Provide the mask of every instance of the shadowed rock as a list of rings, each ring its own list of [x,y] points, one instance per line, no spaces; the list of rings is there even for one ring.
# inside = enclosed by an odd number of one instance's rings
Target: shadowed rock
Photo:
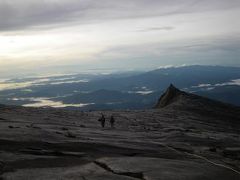
[[[185,93],[181,91],[171,84],[166,91],[160,98],[156,106],[156,108],[161,108],[165,107],[174,102],[177,101],[180,96],[185,94]]]
[[[0,161],[0,175],[1,175],[4,167],[4,163]],[[1,176],[0,178],[1,180]]]
[[[240,119],[240,107],[214,100],[204,97],[200,96],[190,93],[182,91],[178,89],[173,85],[171,84],[166,91],[160,98],[155,108],[158,109],[166,108],[171,109],[175,111],[184,111],[196,113],[210,117],[218,117],[226,122],[231,121],[239,121]],[[225,120],[228,119],[227,121]]]
[[[68,131],[66,135],[64,136],[71,138],[76,138],[76,135],[71,132]]]

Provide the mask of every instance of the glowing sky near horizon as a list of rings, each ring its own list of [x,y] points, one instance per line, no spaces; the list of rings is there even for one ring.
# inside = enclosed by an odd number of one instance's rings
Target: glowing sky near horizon
[[[48,68],[52,69],[66,66],[76,68],[108,68],[137,69],[152,68],[167,65],[196,64],[233,65],[240,66],[240,22],[237,20],[240,15],[240,0],[173,0],[169,1],[161,0],[123,0],[119,1],[113,0],[103,0],[99,1],[89,0],[44,0],[40,1],[30,0],[0,0],[0,76],[12,72],[16,73],[24,70],[29,72]]]

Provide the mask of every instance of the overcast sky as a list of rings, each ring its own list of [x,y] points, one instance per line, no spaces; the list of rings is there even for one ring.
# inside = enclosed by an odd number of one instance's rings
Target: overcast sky
[[[24,71],[29,72],[34,72],[44,70],[48,71],[65,69],[69,71],[74,70],[107,68],[118,69],[136,69],[141,70],[155,68],[162,66],[172,65],[193,64],[203,64],[240,66],[240,0],[122,0],[11,0],[0,0],[0,76],[6,75],[7,73]]]

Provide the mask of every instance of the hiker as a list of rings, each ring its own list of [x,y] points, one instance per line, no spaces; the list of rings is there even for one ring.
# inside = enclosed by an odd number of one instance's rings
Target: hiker
[[[115,119],[113,115],[112,115],[110,119],[110,122],[111,128],[114,128]]]
[[[101,122],[101,125],[103,129],[105,126],[105,118],[103,114],[102,113],[102,117],[97,121]]]

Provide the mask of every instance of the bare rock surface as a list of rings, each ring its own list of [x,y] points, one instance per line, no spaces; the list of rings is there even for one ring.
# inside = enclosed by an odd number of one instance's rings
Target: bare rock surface
[[[0,179],[40,180],[55,179],[71,179],[90,180],[101,179],[142,179],[149,180],[166,179],[170,180],[181,179],[218,179],[222,180],[235,179],[240,179],[240,161],[239,157],[240,141],[240,115],[239,107],[235,107],[183,92],[170,86],[161,106],[156,109],[136,111],[101,111],[86,112],[47,108],[31,108],[0,105]],[[102,113],[106,116],[106,126],[102,129],[98,120]],[[116,121],[115,128],[111,128],[109,121],[112,114]]]
[[[119,180],[133,180],[136,178],[127,177],[119,175],[114,174],[105,170],[97,165],[93,163],[89,163],[89,164],[81,166],[77,166],[69,168],[52,168],[44,169],[46,168],[36,169],[27,169],[19,171],[17,171],[13,173],[7,173],[2,177],[5,179],[15,179],[24,180],[29,179],[44,180],[48,179],[55,180],[63,179],[64,180],[69,180],[67,179],[74,180],[76,179],[83,180],[87,179],[92,180],[99,180],[103,179],[110,180],[114,179]]]
[[[120,175],[130,176],[141,179],[151,179],[162,180],[169,179],[167,180],[176,179],[228,179],[226,178],[238,180],[239,176],[238,175],[231,172],[231,171],[221,167],[216,167],[213,165],[205,162],[188,160],[178,160],[157,158],[135,157],[126,157],[124,158],[106,158],[100,159],[96,161],[102,167],[111,171],[116,174],[122,174]]]

